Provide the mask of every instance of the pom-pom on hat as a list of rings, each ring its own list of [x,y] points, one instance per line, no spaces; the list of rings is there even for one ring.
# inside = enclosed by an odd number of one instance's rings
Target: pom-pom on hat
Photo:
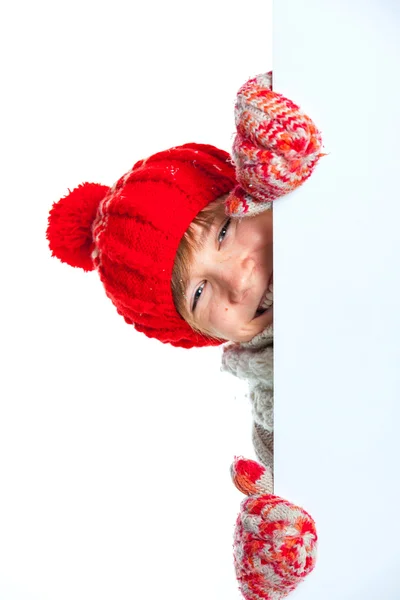
[[[234,536],[234,560],[236,575],[240,590],[246,600],[280,600],[294,590],[315,567],[317,546],[317,534],[314,520],[304,509],[272,494],[272,475],[270,470],[257,462],[237,456],[231,467],[231,476],[237,488],[248,496],[241,504],[241,510],[237,519]]]
[[[212,339],[195,332],[176,310],[172,296],[171,281],[176,252],[182,237],[197,214],[212,201],[231,191],[236,184],[235,170],[228,153],[210,145],[189,143],[153,155],[145,160],[138,161],[112,188],[94,183],[84,183],[53,205],[48,219],[47,237],[52,254],[64,262],[87,271],[97,269],[107,295],[127,322],[148,336],[173,345],[187,348],[222,344],[223,340]]]

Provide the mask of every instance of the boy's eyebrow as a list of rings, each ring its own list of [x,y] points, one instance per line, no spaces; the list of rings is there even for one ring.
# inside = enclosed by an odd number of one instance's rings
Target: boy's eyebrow
[[[216,218],[217,220],[217,215],[215,214],[210,225],[208,227],[204,226],[200,236],[200,239],[199,244],[201,248],[204,245],[205,241],[212,229],[215,224]]]

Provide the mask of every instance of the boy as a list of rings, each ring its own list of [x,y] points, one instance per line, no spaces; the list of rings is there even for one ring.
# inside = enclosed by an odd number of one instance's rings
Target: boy
[[[173,345],[187,348],[220,344],[229,341],[223,350],[223,369],[249,381],[254,420],[253,441],[257,457],[267,468],[268,482],[262,489],[272,495],[273,489],[273,291],[272,200],[290,191],[308,178],[321,155],[321,136],[312,121],[293,103],[272,91],[272,73],[252,78],[239,90],[235,110],[237,133],[233,149],[233,163],[228,153],[211,145],[190,143],[161,152],[139,162],[112,187],[86,183],[75,189],[53,206],[50,214],[47,235],[52,253],[63,261],[87,271],[97,269],[107,294],[125,321],[148,336]]]

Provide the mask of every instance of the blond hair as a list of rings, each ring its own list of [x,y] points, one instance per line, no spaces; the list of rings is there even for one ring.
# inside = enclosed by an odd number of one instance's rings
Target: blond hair
[[[197,227],[204,231],[209,229],[215,217],[224,214],[224,206],[227,195],[223,195],[210,203],[196,216],[183,236],[178,248],[176,255],[172,274],[171,285],[175,307],[178,312],[190,326],[193,330],[204,335],[209,338],[216,339],[212,332],[204,328],[199,327],[194,321],[193,317],[187,306],[185,293],[189,279],[194,255],[202,246]]]

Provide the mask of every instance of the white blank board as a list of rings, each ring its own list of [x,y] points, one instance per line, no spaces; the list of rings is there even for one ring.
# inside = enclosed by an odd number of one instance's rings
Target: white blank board
[[[273,18],[274,89],[296,101],[313,118],[322,131],[327,153],[308,182],[299,190],[274,205],[275,445],[275,493],[302,504],[315,518],[319,535],[318,567],[293,596],[299,599],[394,600],[400,598],[399,570],[400,566],[398,505],[400,444],[397,427],[400,417],[400,313],[400,213],[399,196],[400,132],[399,105],[400,9],[398,3],[386,1],[325,2],[285,0],[274,3]]]

